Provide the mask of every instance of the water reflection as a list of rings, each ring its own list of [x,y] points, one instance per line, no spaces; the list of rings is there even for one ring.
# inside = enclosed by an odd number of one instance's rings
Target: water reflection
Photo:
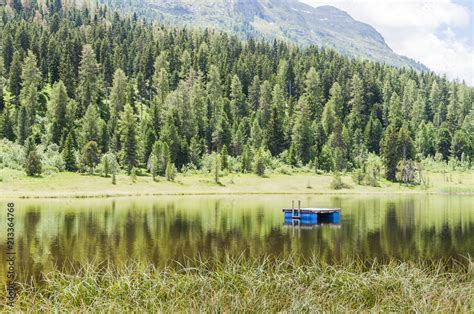
[[[296,230],[282,224],[283,218],[281,208],[292,200],[291,196],[249,196],[243,197],[181,197],[135,198],[88,200],[23,200],[16,202],[15,230],[16,234],[17,268],[21,281],[31,276],[40,279],[41,273],[56,267],[67,267],[87,261],[108,261],[118,264],[133,260],[148,261],[160,266],[175,260],[181,261],[186,257],[212,257],[221,258],[227,254],[234,255],[256,256],[265,255],[282,256],[293,254],[306,256],[315,255],[330,262],[354,255],[367,259],[384,259],[388,258],[409,259],[421,257],[438,258],[474,254],[472,242],[474,238],[474,197],[462,196],[328,197],[306,197],[303,202],[311,206],[343,208],[339,224],[323,221],[309,228],[302,226]],[[5,236],[4,232],[0,236],[0,250],[5,251]],[[0,271],[1,279],[5,278],[6,265],[2,264]],[[0,225],[6,225],[6,218],[4,214],[0,218]]]

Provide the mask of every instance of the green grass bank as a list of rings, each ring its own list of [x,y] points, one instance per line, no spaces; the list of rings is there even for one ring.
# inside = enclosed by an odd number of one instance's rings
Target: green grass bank
[[[428,186],[418,186],[412,187],[382,180],[379,187],[364,186],[355,184],[350,174],[343,175],[341,179],[351,187],[335,191],[331,186],[331,182],[333,178],[331,175],[317,175],[313,173],[296,173],[291,175],[279,174],[270,174],[264,178],[253,174],[229,174],[219,177],[219,184],[215,183],[212,175],[198,174],[179,174],[173,183],[160,177],[156,183],[150,176],[137,176],[135,183],[125,174],[118,175],[116,185],[112,184],[111,178],[66,172],[54,173],[40,177],[27,177],[24,172],[5,168],[0,170],[0,196],[8,198],[49,198],[72,197],[97,197],[120,196],[206,194],[374,194],[381,193],[385,194],[400,193],[455,193],[474,194],[474,175],[473,171],[444,173],[426,173],[429,180]]]

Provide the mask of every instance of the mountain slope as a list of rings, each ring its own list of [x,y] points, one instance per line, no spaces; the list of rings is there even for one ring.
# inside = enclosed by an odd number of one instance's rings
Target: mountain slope
[[[359,57],[400,67],[410,67],[423,71],[428,70],[425,66],[411,59],[396,54],[385,42],[384,38],[370,25],[354,20],[348,13],[331,6],[323,6],[315,8],[295,0],[145,0],[101,0],[110,6],[130,12],[136,12],[140,15],[175,25],[186,25],[192,27],[206,27],[238,33],[245,38],[252,36],[261,36],[267,39],[278,38],[305,46],[313,44],[333,48],[349,57]]]

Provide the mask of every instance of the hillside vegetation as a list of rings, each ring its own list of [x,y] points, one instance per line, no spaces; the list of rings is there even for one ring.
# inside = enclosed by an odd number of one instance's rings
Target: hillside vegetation
[[[349,57],[356,57],[384,63],[395,66],[412,68],[423,71],[428,70],[425,66],[413,60],[396,54],[387,44],[382,36],[371,26],[353,19],[349,14],[332,6],[320,6],[315,8],[298,0],[271,1],[267,0],[207,0],[203,1],[195,0],[101,0],[105,3],[123,12],[145,17],[150,20],[155,20],[172,25],[178,25],[190,28],[209,28],[234,33],[245,39],[254,38],[264,38],[268,40],[279,39],[304,46],[315,45],[332,48]]]
[[[214,174],[218,183],[219,171],[254,172],[263,177],[268,170],[305,167],[320,172],[354,171],[357,183],[376,186],[382,173],[387,180],[415,184],[427,184],[423,164],[448,164],[452,168],[470,169],[473,155],[473,89],[458,82],[451,82],[432,73],[423,73],[345,57],[332,50],[311,46],[304,50],[282,42],[242,41],[225,33],[180,29],[147,23],[134,17],[123,17],[102,7],[78,9],[68,6],[68,2],[54,1],[48,6],[43,2],[30,1],[25,7],[18,0],[1,9],[2,31],[0,69],[0,137],[0,166],[25,170],[28,175],[35,176],[47,171],[77,171],[115,176],[122,169],[134,178],[141,170],[173,180],[177,171],[207,169]]]

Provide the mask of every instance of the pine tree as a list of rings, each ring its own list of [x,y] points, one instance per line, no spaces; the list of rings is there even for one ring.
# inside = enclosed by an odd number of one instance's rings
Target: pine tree
[[[12,63],[13,59],[14,51],[13,40],[11,34],[7,33],[6,36],[4,33],[3,40],[3,50],[2,48],[3,55],[3,59],[6,72],[7,73],[11,72],[10,71],[10,67]]]
[[[403,94],[401,108],[402,115],[401,118],[405,121],[409,121],[412,116],[412,109],[415,102],[417,98],[417,88],[416,83],[413,79],[409,79],[405,84],[403,91]]]
[[[364,141],[366,146],[369,151],[378,154],[380,150],[380,142],[382,138],[383,130],[382,124],[378,118],[371,115],[367,124],[364,131]]]
[[[83,147],[82,152],[82,162],[84,165],[89,167],[89,174],[92,175],[94,174],[94,169],[96,165],[100,162],[100,154],[98,146],[96,142],[94,141],[90,141]]]
[[[16,137],[15,136],[14,128],[12,119],[11,119],[9,106],[6,106],[3,111],[2,120],[2,130],[3,137],[11,141],[14,141]]]
[[[247,106],[246,100],[242,90],[242,85],[237,75],[234,75],[232,79],[230,96],[231,102],[230,102],[233,118],[236,121],[240,121],[241,118],[246,116],[248,111]]]
[[[73,97],[77,86],[77,78],[76,76],[73,62],[74,50],[73,44],[69,41],[67,41],[61,53],[59,67],[59,78],[65,85],[67,92],[68,96]]]
[[[241,156],[241,163],[242,167],[241,171],[245,173],[250,172],[252,167],[251,168],[252,162],[252,158],[250,149],[248,145],[245,145]]]
[[[422,122],[418,127],[416,134],[415,143],[417,152],[421,153],[424,156],[434,156],[436,152],[436,133],[433,124],[430,122],[426,123]]]
[[[2,112],[5,106],[4,93],[3,89],[4,89],[6,81],[4,77],[4,75],[3,58],[2,60],[0,56],[0,112]]]
[[[285,146],[285,136],[283,127],[285,118],[285,102],[283,89],[277,83],[274,87],[272,95],[272,102],[268,124],[265,130],[265,137],[267,145],[269,149],[273,156],[276,156],[282,152]]]
[[[228,164],[228,154],[227,147],[225,144],[222,149],[220,154],[221,162],[220,161],[221,166],[221,170],[227,170],[229,165]]]
[[[446,119],[448,124],[448,129],[450,130],[451,134],[454,134],[459,127],[462,122],[461,116],[462,117],[461,107],[457,95],[458,97],[457,92],[456,85],[452,84],[450,92],[449,100],[449,104],[447,108],[447,115]],[[454,135],[453,138],[454,140]]]
[[[400,98],[397,93],[394,92],[391,97],[389,102],[388,115],[388,123],[393,124],[397,127],[401,127],[402,122],[402,118],[401,105]]]
[[[258,110],[260,106],[259,104],[260,94],[260,80],[258,75],[257,75],[253,78],[251,86],[249,88],[249,94],[248,96],[250,108],[254,111]]]
[[[174,181],[176,176],[176,172],[177,172],[175,165],[170,161],[167,163],[166,170],[166,177],[168,181]]]
[[[121,115],[119,126],[120,126],[120,139],[122,147],[123,164],[127,167],[127,172],[129,175],[133,167],[137,166],[137,140],[136,123],[136,119],[134,115],[133,110],[131,106],[127,104],[124,108],[124,110]]]
[[[306,77],[304,84],[305,87],[303,97],[304,97],[308,107],[309,118],[317,120],[321,119],[323,108],[323,93],[319,75],[315,68],[311,67],[309,71],[307,72]]]
[[[12,94],[12,95],[17,97],[20,95],[21,85],[22,64],[21,60],[21,56],[19,51],[15,51],[13,55],[13,57],[10,68],[9,83],[9,89]]]
[[[442,90],[441,90],[437,81],[434,81],[431,86],[429,97],[430,110],[433,114],[433,121],[435,126],[439,127],[441,124],[445,119],[445,112],[444,108],[445,106],[442,95]]]
[[[331,148],[327,145],[323,145],[321,152],[318,159],[318,168],[326,172],[330,172],[334,170],[334,161],[332,155]]]
[[[21,106],[20,109],[18,116],[17,123],[17,133],[16,131],[17,142],[21,145],[22,145],[31,133],[31,131],[28,117],[27,110],[25,106]]]
[[[103,155],[101,159],[101,162],[103,169],[104,176],[107,177],[112,174],[112,184],[116,184],[116,180],[115,177],[119,170],[119,165],[115,154],[110,152],[108,153]]]
[[[54,86],[51,95],[51,99],[49,105],[49,115],[51,118],[52,123],[51,130],[52,138],[52,142],[58,144],[62,141],[64,131],[67,126],[67,108],[69,100],[68,98],[66,89],[62,81],[58,81]]]
[[[264,176],[265,172],[265,161],[263,155],[263,153],[261,149],[259,149],[256,154],[255,156],[254,163],[254,169],[255,173],[259,176]]]
[[[450,154],[451,144],[451,135],[448,128],[446,123],[443,123],[438,130],[437,141],[437,150],[442,156],[445,161],[448,160]]]
[[[303,164],[307,164],[311,159],[310,149],[312,145],[312,137],[311,124],[309,119],[310,115],[309,105],[305,97],[299,100],[299,109],[296,115],[292,135],[292,141],[295,147],[297,154],[297,158],[303,162]]]
[[[158,68],[160,69],[155,69],[155,74],[153,78],[154,86],[156,91],[155,102],[159,105],[163,106],[164,103],[166,98],[170,91],[170,84],[168,76],[170,76],[165,68]]]
[[[146,163],[151,153],[152,153],[153,145],[156,141],[156,137],[153,130],[149,127],[148,127],[145,133],[145,138],[142,142],[142,159],[143,163]]]
[[[190,161],[194,166],[199,167],[199,163],[201,156],[201,150],[202,152],[201,146],[197,138],[195,137],[194,136],[191,140],[189,150],[189,157]]]
[[[420,124],[425,121],[428,120],[428,114],[425,97],[421,94],[417,95],[417,99],[413,105],[413,109],[412,113],[411,122],[412,129],[417,129]]]
[[[381,142],[381,146],[382,156],[385,168],[385,175],[387,180],[394,181],[396,180],[396,174],[398,162],[400,159],[398,148],[398,132],[394,124],[390,124],[385,132]]]
[[[42,171],[42,164],[41,159],[36,150],[36,149],[32,151],[27,155],[27,156],[25,168],[26,174],[29,176],[37,176],[41,175]]]
[[[221,160],[218,154],[213,153],[213,168],[214,180],[216,184],[220,184],[219,179],[221,168]]]
[[[77,169],[77,165],[74,147],[73,142],[73,137],[71,132],[69,132],[66,139],[62,153],[62,157],[65,164],[65,169],[68,171],[76,171]]]
[[[355,74],[351,81],[351,89],[350,93],[351,97],[349,104],[351,106],[351,110],[348,118],[349,120],[349,125],[352,131],[362,128],[366,121],[366,110],[365,99],[364,97],[365,93],[362,79],[360,78],[358,74]]]
[[[323,111],[322,118],[322,125],[326,136],[328,136],[333,132],[336,121],[339,118],[336,116],[335,105],[333,99],[331,98],[326,104]]]
[[[410,160],[414,158],[415,152],[413,141],[411,137],[407,127],[403,126],[399,131],[398,135],[397,144],[397,148],[400,155],[399,154],[399,159],[408,160]]]
[[[100,120],[101,120],[99,114],[95,105],[90,105],[87,109],[84,116],[82,120],[82,132],[83,142],[86,143],[90,141],[99,142]]]
[[[331,154],[333,157],[334,167],[336,171],[341,171],[345,169],[347,164],[348,154],[348,150],[350,147],[350,143],[348,143],[347,135],[345,134],[347,130],[339,120],[336,120],[333,131],[329,137],[328,141],[328,145],[332,150]],[[353,137],[361,139],[362,137],[360,134],[360,129],[356,129]]]
[[[259,104],[259,108],[258,112],[260,120],[259,122],[262,129],[266,129],[267,127],[268,122],[270,118],[270,111],[272,103],[272,90],[270,82],[266,79],[261,85],[259,95],[260,95]]]
[[[119,68],[114,73],[112,86],[110,94],[110,111],[112,116],[117,117],[120,112],[122,112],[127,100],[127,78],[123,70]]]
[[[77,93],[77,98],[79,102],[79,113],[81,114],[86,111],[90,104],[96,105],[97,98],[98,94],[98,66],[95,55],[94,51],[91,45],[87,44],[83,46],[82,51],[80,64],[79,71],[79,83]]]
[[[27,110],[29,122],[33,126],[35,118],[38,104],[38,89],[41,79],[40,72],[36,65],[37,61],[35,55],[30,51],[28,51],[28,54],[24,61],[22,69],[22,76],[21,74],[22,85],[19,97],[20,99],[20,104],[26,108]]]
[[[452,140],[451,148],[452,156],[459,160],[461,160],[462,155],[464,154],[470,157],[472,149],[472,144],[471,140],[464,130],[457,130],[454,134]]]

